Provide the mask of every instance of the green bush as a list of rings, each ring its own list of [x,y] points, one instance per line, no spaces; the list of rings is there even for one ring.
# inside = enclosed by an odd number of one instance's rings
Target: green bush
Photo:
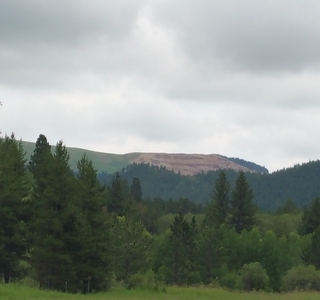
[[[266,271],[261,265],[259,262],[251,262],[253,263],[246,264],[241,268],[240,273],[238,284],[238,286],[241,290],[248,291],[259,291],[261,290],[268,291],[269,283],[269,278]]]
[[[130,276],[127,287],[129,289],[144,289],[158,291],[166,291],[165,287],[161,282],[157,281],[155,275],[153,271],[149,270],[148,272],[144,273],[137,273]]]
[[[282,291],[320,291],[320,271],[316,270],[314,266],[312,265],[307,266],[303,265],[298,266],[294,267],[287,272],[283,279],[282,286]]]
[[[235,289],[236,287],[239,276],[234,272],[232,272],[230,271],[219,278],[219,284],[223,287],[229,289]]]

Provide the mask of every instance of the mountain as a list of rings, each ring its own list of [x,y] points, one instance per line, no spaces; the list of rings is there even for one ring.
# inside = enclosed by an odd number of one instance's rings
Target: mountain
[[[139,177],[143,192],[143,196],[151,198],[160,197],[164,200],[187,198],[196,203],[204,204],[210,200],[215,182],[219,174],[219,169],[226,169],[227,180],[234,186],[239,170],[246,171],[246,177],[249,184],[253,188],[254,201],[261,210],[268,211],[274,211],[287,200],[291,199],[297,206],[302,207],[310,204],[315,197],[320,197],[320,187],[319,183],[320,173],[320,161],[312,161],[269,174],[267,169],[254,163],[237,158],[230,158],[218,155],[147,153],[132,153],[121,155],[96,152],[77,148],[68,148],[71,166],[75,171],[77,162],[85,152],[93,162],[94,166],[98,171],[100,180],[108,185],[111,183],[113,172],[120,171],[120,176],[131,184],[133,177]],[[35,143],[23,142],[28,159],[35,148]]]
[[[171,170],[182,175],[193,175],[214,170],[225,169],[248,172],[268,173],[267,169],[254,163],[236,158],[230,158],[216,154],[203,155],[205,154],[187,154],[149,153],[141,153],[115,154],[97,152],[84,149],[68,147],[68,151],[70,155],[70,167],[75,170],[78,161],[85,152],[91,160],[96,170],[100,173],[102,172],[113,173],[126,167],[131,164],[148,164],[156,166],[162,166],[169,170]],[[27,159],[29,159],[35,147],[35,143],[27,142],[23,142],[23,145],[26,152]]]

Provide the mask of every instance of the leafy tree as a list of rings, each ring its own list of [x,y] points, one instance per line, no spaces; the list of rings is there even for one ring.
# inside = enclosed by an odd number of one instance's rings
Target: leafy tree
[[[320,291],[320,271],[315,269],[315,267],[311,265],[307,266],[303,265],[298,265],[289,270],[285,276],[284,275],[282,286],[282,290],[287,292],[300,291]]]
[[[246,180],[245,174],[241,171],[237,180],[234,188],[232,192],[231,203],[231,215],[230,220],[231,226],[235,228],[236,232],[240,233],[243,230],[251,230],[255,224],[255,207],[252,201],[253,199],[253,195],[252,190]]]
[[[222,237],[221,230],[211,226],[202,225],[197,236],[198,256],[197,262],[199,263],[199,267],[201,276],[201,281],[208,285],[212,281],[217,277],[221,275],[219,270],[224,261],[223,261],[225,254],[224,248],[222,244]]]
[[[251,262],[253,263],[246,264],[242,267],[240,277],[240,288],[243,290],[247,291],[251,291],[256,290],[256,291],[263,290],[267,290],[268,288],[269,282],[269,278],[265,269],[263,268],[259,262]]]
[[[0,271],[3,275],[5,283],[9,282],[11,278],[19,277],[18,270],[19,261],[24,258],[29,247],[28,222],[28,192],[29,194],[26,174],[24,153],[21,141],[17,142],[13,133],[10,137],[6,136],[0,139]]]
[[[150,234],[146,230],[142,223],[137,219],[127,216],[118,216],[113,219],[111,226],[112,256],[113,266],[112,268],[117,280],[123,280],[127,282],[130,276],[139,272],[144,272],[149,268],[148,257],[148,250],[152,239]]]
[[[302,258],[305,264],[310,264],[314,265],[316,269],[320,270],[320,225],[313,233],[311,237],[311,241],[307,244],[303,250],[302,254]]]
[[[242,265],[247,264],[253,262],[261,262],[261,250],[262,242],[263,238],[257,228],[253,228],[250,232],[245,230],[241,232],[238,237],[238,242],[235,246],[237,251],[235,252],[236,256],[233,257],[234,261],[233,263],[236,268],[242,267]]]
[[[205,222],[212,225],[216,225],[218,227],[223,224],[225,224],[229,213],[230,212],[229,201],[230,186],[227,180],[225,172],[221,171],[218,178],[215,183],[215,188],[213,192],[213,197],[212,201],[208,204],[206,212]]]
[[[153,237],[154,241],[151,246],[150,257],[152,269],[156,274],[158,279],[163,282],[166,282],[166,274],[167,276],[166,268],[164,265],[164,260],[167,254],[167,250],[169,241],[171,236],[171,232],[172,231],[168,230],[160,234]]]
[[[290,267],[290,262],[291,258],[287,255],[290,253],[290,246],[286,239],[278,239],[272,231],[268,231],[262,239],[261,244],[260,262],[266,271],[270,279],[270,286],[273,291],[280,291],[282,278],[285,273]]]

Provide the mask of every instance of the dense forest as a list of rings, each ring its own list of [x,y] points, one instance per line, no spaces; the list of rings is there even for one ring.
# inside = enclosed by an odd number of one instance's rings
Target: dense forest
[[[317,163],[303,165],[292,169],[285,180],[280,180],[286,170],[270,175],[223,171],[191,177],[183,177],[161,168],[140,165],[132,166],[113,175],[108,186],[98,180],[97,172],[85,153],[78,162],[76,172],[70,168],[68,150],[60,140],[53,151],[44,135],[39,135],[34,152],[27,164],[22,144],[12,135],[0,138],[0,270],[4,282],[31,280],[41,288],[74,293],[88,293],[106,290],[113,286],[122,285],[128,288],[150,288],[157,291],[164,290],[166,285],[190,286],[199,284],[251,291],[256,290],[275,292],[297,290],[320,290],[320,198],[315,197],[306,200],[310,205],[302,210],[294,203],[297,182],[302,181],[300,169],[304,169],[306,181],[317,174]],[[292,196],[281,204],[274,213],[261,212],[256,204],[254,185],[266,178],[270,182],[278,180],[278,184]],[[159,197],[150,197],[152,188],[159,188],[153,193],[168,196],[169,186],[179,186],[190,189],[194,194],[185,194],[167,201]],[[206,184],[208,190],[205,204],[190,201]],[[306,190],[299,190],[299,195],[305,193],[306,199],[312,183],[305,182]],[[141,168],[134,178],[127,177],[134,168]],[[158,176],[159,185],[148,186],[149,182],[158,180],[153,176]],[[268,199],[276,196],[272,190]]]
[[[262,211],[274,211],[287,200],[291,199],[298,207],[302,208],[306,205],[309,205],[312,199],[320,195],[320,186],[318,180],[320,177],[320,161],[313,161],[301,165],[297,165],[291,168],[281,170],[270,174],[266,173],[246,173],[247,180],[253,190],[253,201]],[[183,198],[187,198],[193,202],[205,205],[211,198],[212,190],[212,184],[218,177],[220,171],[213,171],[192,176],[183,176],[172,171],[168,170],[164,167],[153,166],[148,164],[133,164],[119,171],[120,176],[130,182],[135,176],[140,179],[145,196],[150,198],[159,197],[165,200]],[[101,173],[97,175],[101,182],[110,185],[113,174]],[[229,182],[233,185],[235,183],[238,173],[232,170],[226,170],[225,172]]]

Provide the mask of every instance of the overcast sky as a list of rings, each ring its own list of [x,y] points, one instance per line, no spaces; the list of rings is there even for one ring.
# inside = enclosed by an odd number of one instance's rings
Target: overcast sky
[[[316,0],[218,0],[119,0],[115,1],[99,0],[0,0],[0,100],[3,105],[0,109],[0,128],[3,134],[14,132],[19,139],[35,142],[40,133],[45,134],[50,143],[54,144],[62,139],[67,146],[119,154],[131,152],[212,153],[253,161],[273,171],[320,158],[320,1]]]

